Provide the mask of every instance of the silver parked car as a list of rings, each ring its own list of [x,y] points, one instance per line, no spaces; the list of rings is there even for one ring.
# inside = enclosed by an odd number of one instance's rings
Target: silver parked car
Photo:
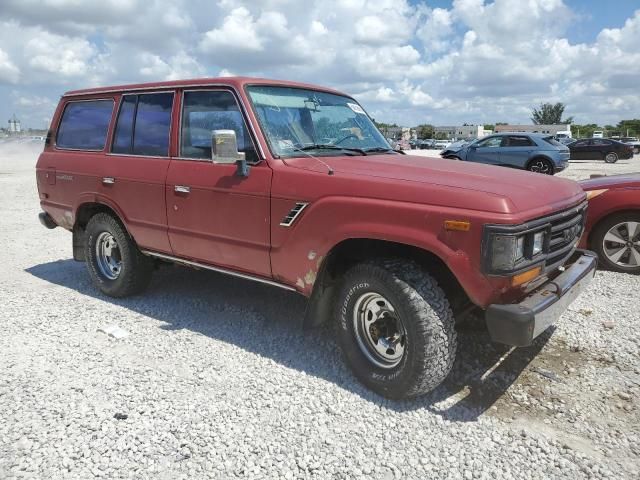
[[[441,152],[441,157],[452,159],[518,168],[540,173],[552,175],[567,168],[570,156],[569,148],[556,141],[552,136],[538,133],[501,133],[482,138],[458,148],[447,148]]]

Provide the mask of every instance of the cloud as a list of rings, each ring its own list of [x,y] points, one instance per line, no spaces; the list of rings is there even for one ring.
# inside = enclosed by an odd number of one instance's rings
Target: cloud
[[[568,27],[581,19],[561,0],[454,0],[450,8],[433,8],[428,2],[401,0],[231,0],[103,0],[89,4],[76,0],[4,0],[0,32],[0,94],[12,95],[13,105],[0,105],[0,116],[14,108],[50,116],[51,105],[35,99],[54,98],[67,89],[97,85],[235,74],[291,79],[326,85],[346,91],[362,101],[377,119],[408,125],[429,121],[442,124],[462,122],[528,121],[531,106],[545,100],[566,102],[568,114],[583,122],[609,123],[637,115],[640,105],[637,87],[640,82],[640,11],[630,13],[623,25],[604,28],[588,42],[577,43],[568,38]]]
[[[13,83],[17,82],[20,76],[20,71],[18,67],[13,63],[6,52],[0,48],[0,82]]]

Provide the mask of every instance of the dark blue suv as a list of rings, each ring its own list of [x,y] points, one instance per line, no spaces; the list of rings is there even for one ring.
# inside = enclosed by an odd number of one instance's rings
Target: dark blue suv
[[[453,144],[439,154],[444,158],[518,168],[540,173],[552,175],[565,169],[568,165],[570,154],[569,148],[555,140],[552,136],[535,133],[501,133],[482,138],[466,144]]]

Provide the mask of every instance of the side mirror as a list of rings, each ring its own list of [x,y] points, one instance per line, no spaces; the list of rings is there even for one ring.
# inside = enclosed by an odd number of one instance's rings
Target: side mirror
[[[247,177],[249,173],[249,167],[246,160],[244,151],[239,153],[235,131],[231,130],[212,130],[211,144],[212,162],[222,164],[237,164],[236,176]]]

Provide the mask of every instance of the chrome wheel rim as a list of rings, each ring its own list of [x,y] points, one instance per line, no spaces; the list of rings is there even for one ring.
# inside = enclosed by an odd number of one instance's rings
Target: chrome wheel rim
[[[606,155],[605,159],[608,163],[612,163],[616,161],[618,157],[617,156],[615,153],[610,153]]]
[[[640,267],[640,222],[630,221],[626,221],[618,224],[609,229],[603,239],[603,251],[609,261],[621,267],[628,268]]]
[[[392,368],[398,365],[403,357],[406,345],[406,332],[403,323],[392,304],[383,296],[373,291],[360,296],[354,305],[353,314],[353,325],[357,341],[361,350],[370,361],[381,368]]]
[[[530,171],[537,173],[548,174],[550,173],[550,168],[548,163],[542,160],[539,160],[533,163],[532,163],[530,167]]]
[[[122,259],[118,244],[113,235],[108,232],[101,232],[98,237],[95,245],[97,265],[101,274],[109,280],[114,280],[118,278],[122,268]]]

